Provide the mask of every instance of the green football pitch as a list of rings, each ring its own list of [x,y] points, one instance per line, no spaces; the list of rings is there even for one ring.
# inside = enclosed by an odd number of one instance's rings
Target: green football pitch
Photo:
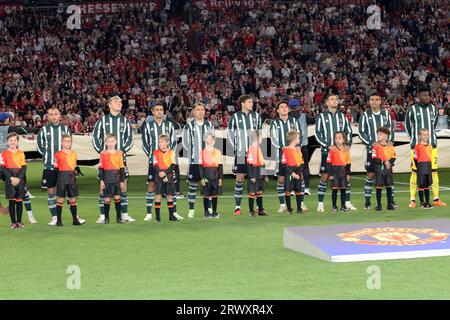
[[[31,187],[33,211],[39,223],[35,225],[26,224],[24,229],[16,230],[9,229],[9,216],[0,216],[0,267],[2,271],[0,283],[0,299],[397,299],[450,299],[449,257],[333,264],[285,249],[282,244],[282,227],[293,226],[339,224],[384,221],[441,218],[449,217],[450,209],[441,207],[432,210],[408,209],[408,175],[396,174],[396,202],[401,206],[397,211],[369,212],[363,211],[363,175],[354,175],[352,182],[352,202],[360,210],[349,213],[331,213],[329,189],[326,198],[326,213],[315,213],[316,195],[307,196],[305,201],[310,210],[304,215],[277,214],[278,200],[275,194],[275,180],[270,181],[266,189],[265,206],[270,216],[249,218],[247,199],[243,199],[243,216],[234,216],[233,180],[225,180],[224,195],[219,200],[220,219],[203,220],[201,198],[197,198],[195,219],[187,219],[187,198],[178,200],[178,212],[186,218],[179,222],[169,222],[165,202],[162,207],[163,223],[145,222],[145,177],[131,177],[129,181],[129,214],[138,221],[123,225],[97,225],[98,210],[96,169],[82,168],[86,176],[78,179],[80,191],[79,215],[88,220],[85,225],[79,227],[71,226],[69,210],[64,206],[63,218],[67,224],[61,228],[47,226],[50,219],[45,192],[40,190],[41,164],[33,161],[28,168],[28,179]],[[368,289],[368,266],[377,265],[381,272],[381,289]],[[450,170],[441,170],[441,199],[450,201]],[[68,289],[70,265],[79,268],[80,289]],[[312,190],[316,193],[317,177],[312,182]],[[187,194],[187,184],[183,181],[182,190]]]

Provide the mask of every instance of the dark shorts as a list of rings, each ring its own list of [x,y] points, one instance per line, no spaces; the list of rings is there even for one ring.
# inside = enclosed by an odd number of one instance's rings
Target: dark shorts
[[[284,165],[281,163],[282,159],[282,150],[280,147],[278,154],[278,156],[276,162],[276,171],[275,176],[280,177],[280,176],[284,176]]]
[[[52,188],[56,187],[57,183],[57,174],[56,170],[46,169],[44,169],[43,172],[41,187],[43,189]]]
[[[259,192],[264,191],[265,182],[263,177],[259,177],[261,178],[256,178],[256,181],[254,182],[250,182],[252,181],[248,180],[248,193],[255,193]]]
[[[273,175],[277,177],[284,176],[284,167],[282,163],[281,164],[282,158],[282,148],[280,148],[278,152],[278,155],[276,161],[275,174]]]
[[[155,180],[156,172],[154,166],[151,164],[149,164],[147,178],[147,182],[154,182]]]
[[[418,188],[429,188],[432,184],[432,173],[422,174],[419,172],[418,171],[417,178],[417,182]]]
[[[238,162],[238,156],[235,156],[233,168],[233,170],[232,170],[234,174],[247,174],[247,166],[245,162],[245,157],[239,157],[240,162],[239,160]]]
[[[204,196],[217,196],[220,192],[220,188],[218,184],[218,180],[208,180],[208,181],[205,186],[202,186],[201,190],[201,194]]]
[[[284,166],[281,162],[281,160],[279,160],[278,162],[277,160],[276,167],[276,173],[273,175],[277,177],[284,176],[285,170],[284,171]]]
[[[17,185],[18,186],[14,186],[10,183],[6,183],[5,186],[5,195],[6,199],[22,199],[25,197],[26,191],[26,186],[24,182],[22,182]]]
[[[276,171],[275,176],[280,177],[280,176],[284,176],[285,175],[285,171],[284,166],[281,162],[281,160],[279,161],[277,161],[276,167]]]
[[[162,194],[168,195],[175,196],[175,184],[172,182],[163,182],[162,180],[158,179],[156,179],[155,182],[155,194],[160,195],[164,195]]]
[[[120,182],[116,183],[105,183],[105,188],[103,191],[103,196],[108,198],[112,198],[113,197],[121,194]]]
[[[416,163],[417,181],[417,186],[420,188],[427,188],[432,185],[432,174],[433,170],[431,162],[418,162]]]
[[[129,177],[129,170],[128,170],[126,161],[124,161],[124,167],[125,175],[125,179],[128,179]]]
[[[372,160],[372,149],[366,149],[367,151],[365,166],[366,172],[369,173],[373,173],[375,172],[375,168],[374,163]]]
[[[174,183],[177,183],[178,182],[180,178],[180,174],[179,165],[177,164],[175,164],[175,167],[172,173],[173,175],[173,179]]]
[[[188,181],[196,182],[200,181],[200,165],[198,164],[190,164],[189,166],[188,177]]]
[[[294,179],[289,175],[290,176],[285,176],[284,189],[285,192],[289,192],[289,193],[293,191],[296,192],[300,192],[301,190],[302,181],[303,180],[299,179],[300,180]]]
[[[374,178],[374,185],[377,187],[392,187],[393,185],[393,175],[392,173],[388,173],[386,174],[376,174]]]
[[[77,185],[76,181],[76,177],[74,173],[73,172],[65,171],[60,171],[58,174],[57,178],[56,189],[56,193],[57,197],[61,197],[62,198],[67,196],[69,198],[73,198],[78,197],[79,194]]]
[[[340,188],[347,188],[348,186],[347,175],[347,171],[345,167],[334,167],[332,171],[333,178],[332,183],[332,187],[333,189]]]
[[[71,198],[75,198],[79,196],[79,193],[78,188],[76,184],[66,184],[58,183],[56,187],[56,196],[60,198],[64,198],[66,197]]]
[[[322,153],[321,156],[320,171],[319,171],[321,174],[324,173],[331,175],[333,174],[327,169],[327,163],[328,153]]]

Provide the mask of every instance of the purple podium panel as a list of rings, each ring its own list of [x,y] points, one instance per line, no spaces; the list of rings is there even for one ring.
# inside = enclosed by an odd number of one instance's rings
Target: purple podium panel
[[[346,262],[413,258],[443,256],[450,255],[450,219],[435,219],[433,220],[418,220],[383,222],[356,224],[294,227],[284,228],[284,247],[330,262]]]

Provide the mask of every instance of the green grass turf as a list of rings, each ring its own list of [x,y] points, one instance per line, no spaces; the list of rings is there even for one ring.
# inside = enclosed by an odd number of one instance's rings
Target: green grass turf
[[[10,229],[8,216],[0,216],[0,268],[2,272],[0,283],[0,299],[396,299],[450,299],[448,269],[450,257],[334,264],[323,261],[285,249],[282,245],[282,228],[288,226],[339,224],[378,221],[441,218],[449,216],[449,208],[436,208],[432,210],[408,209],[408,175],[396,174],[396,201],[401,207],[398,211],[377,213],[363,211],[363,176],[359,175],[352,180],[353,202],[360,210],[352,213],[334,214],[330,212],[330,194],[326,196],[326,213],[315,214],[316,196],[306,197],[306,203],[310,210],[309,214],[288,216],[275,213],[278,207],[278,200],[275,196],[275,179],[269,182],[265,204],[270,216],[251,218],[247,215],[247,199],[243,198],[243,216],[234,217],[233,180],[227,179],[224,189],[226,197],[219,198],[219,207],[222,217],[217,220],[203,220],[201,199],[197,200],[195,218],[172,223],[167,220],[167,210],[164,203],[162,211],[163,221],[160,225],[144,222],[145,210],[145,177],[131,177],[129,184],[129,214],[138,220],[128,225],[95,225],[98,214],[96,169],[82,168],[86,176],[78,180],[80,189],[79,214],[88,221],[85,226],[77,227],[71,226],[69,210],[64,206],[65,227],[61,228],[47,226],[50,217],[45,193],[40,190],[41,163],[29,163],[28,179],[31,186],[33,211],[40,224],[27,226],[19,231]],[[367,267],[375,264],[381,268],[381,290],[367,289]],[[81,290],[69,290],[66,286],[68,275],[66,271],[71,264],[81,268]],[[441,170],[441,187],[449,187],[450,171]],[[187,198],[178,201],[178,212],[187,217]],[[450,191],[442,190],[442,199],[449,199]],[[312,182],[314,194],[317,186],[317,177]],[[183,181],[183,190],[186,195],[187,185]]]

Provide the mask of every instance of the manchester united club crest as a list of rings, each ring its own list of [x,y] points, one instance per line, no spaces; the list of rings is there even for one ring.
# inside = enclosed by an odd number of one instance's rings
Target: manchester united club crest
[[[405,228],[383,227],[381,228],[367,228],[346,233],[341,233],[337,235],[342,241],[353,242],[357,244],[368,245],[397,246],[405,246],[422,245],[444,241],[448,238],[449,234],[440,232],[434,229],[418,228]]]

